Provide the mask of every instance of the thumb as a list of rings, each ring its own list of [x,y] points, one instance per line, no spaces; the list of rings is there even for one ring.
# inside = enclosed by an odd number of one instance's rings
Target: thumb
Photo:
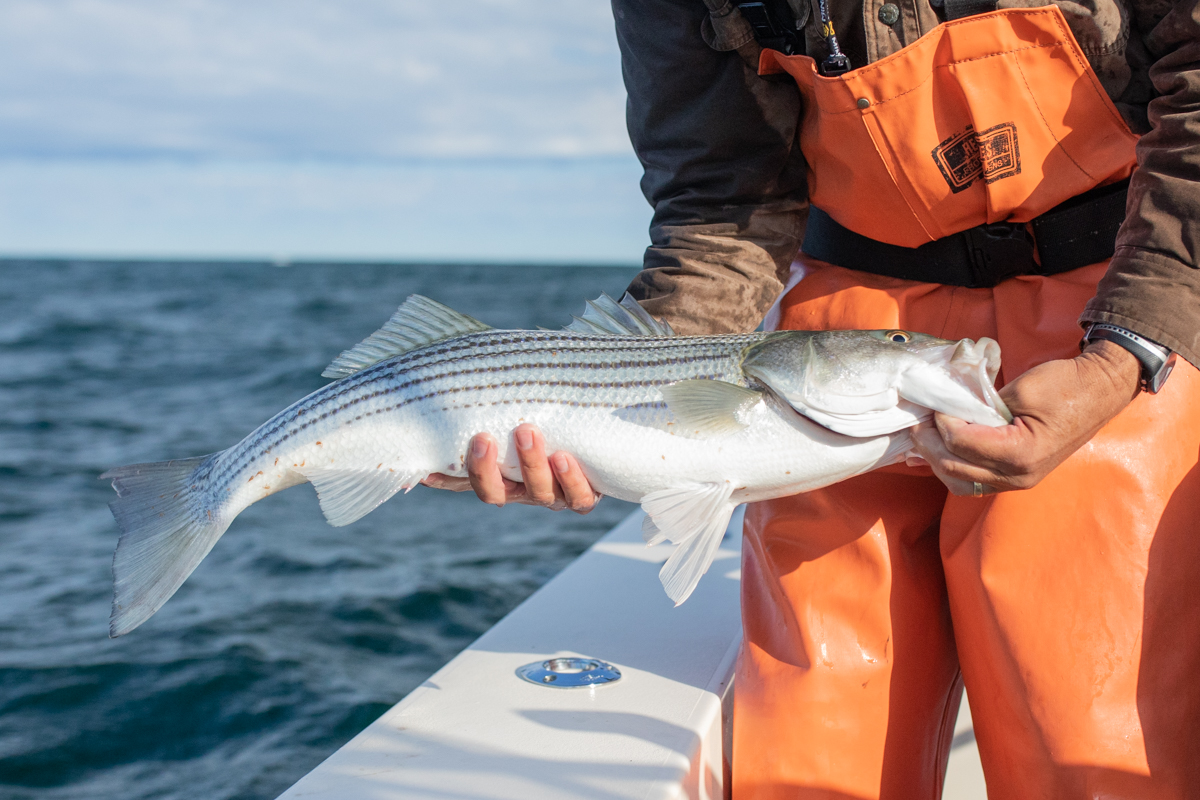
[[[958,418],[939,412],[934,413],[934,423],[943,440],[949,448],[955,442],[961,439],[965,431],[969,428],[970,424]]]
[[[935,413],[935,424],[948,450],[956,456],[976,464],[991,466],[1021,444],[1021,438],[1018,434],[1024,429],[1019,426],[1007,425],[999,427],[992,427],[981,424],[971,424],[957,418],[940,413]]]

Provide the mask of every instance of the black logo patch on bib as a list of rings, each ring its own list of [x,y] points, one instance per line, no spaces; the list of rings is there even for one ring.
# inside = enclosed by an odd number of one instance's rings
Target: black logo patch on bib
[[[981,178],[988,184],[1020,173],[1021,167],[1016,125],[1007,121],[977,133],[970,124],[963,131],[943,140],[932,152],[932,156],[953,193],[957,193],[967,189],[976,179]]]

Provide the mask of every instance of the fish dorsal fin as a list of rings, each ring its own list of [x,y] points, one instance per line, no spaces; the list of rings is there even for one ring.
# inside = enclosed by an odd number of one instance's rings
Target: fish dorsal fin
[[[725,482],[696,484],[657,491],[642,498],[641,504],[649,519],[643,526],[643,535],[649,544],[670,541],[679,546],[660,570],[660,579],[667,594],[677,606],[686,600],[712,562],[726,531],[736,503],[732,502],[733,483]]]
[[[411,350],[448,338],[488,330],[492,327],[420,295],[412,294],[398,309],[383,327],[354,347],[341,353],[321,374],[328,378],[342,378],[356,373],[379,362]]]
[[[668,384],[660,389],[669,409],[686,431],[702,436],[713,436],[737,432],[748,426],[743,415],[762,400],[762,393],[727,382],[709,379],[693,379]]]
[[[638,304],[627,292],[619,304],[606,294],[601,295],[593,301],[587,301],[583,317],[574,316],[573,321],[563,329],[581,333],[598,334],[653,336],[675,336],[673,329],[667,322],[655,319]]]
[[[308,468],[300,472],[315,486],[322,511],[329,524],[336,527],[348,525],[369,513],[402,489],[409,490],[422,479],[425,475],[409,475],[382,466],[375,469],[352,469]]]

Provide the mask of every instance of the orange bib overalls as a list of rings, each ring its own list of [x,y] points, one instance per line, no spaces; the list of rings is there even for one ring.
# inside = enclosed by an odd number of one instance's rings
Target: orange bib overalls
[[[968,688],[976,736],[991,798],[1200,797],[1200,405],[1200,374],[1182,360],[1160,394],[1141,396],[1034,489],[979,498],[953,497],[928,471],[891,467],[814,492],[754,505],[746,516],[742,579],[744,635],[735,688],[733,778],[734,798],[938,798],[963,681]],[[1134,166],[1133,138],[1089,67],[1057,7],[996,12],[945,24],[888,58],[835,78],[817,76],[812,59],[765,51],[761,67],[794,75],[806,99],[801,143],[809,162],[811,202],[853,232],[909,248],[985,222],[1025,222],[1070,197],[1128,176]],[[950,338],[991,336],[1003,346],[1002,383],[1043,361],[1075,357],[1081,332],[1076,320],[1107,266],[1103,263],[1052,276],[1020,276],[988,290],[920,283],[855,272],[800,256],[805,276],[781,301],[779,327],[797,329],[903,328]]]

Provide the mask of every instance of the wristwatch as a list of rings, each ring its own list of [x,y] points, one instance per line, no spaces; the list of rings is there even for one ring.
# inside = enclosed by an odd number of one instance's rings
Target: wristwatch
[[[1093,323],[1087,330],[1081,342],[1081,349],[1094,340],[1101,339],[1110,341],[1126,349],[1137,359],[1141,366],[1140,386],[1142,390],[1155,394],[1161,389],[1175,365],[1176,354],[1168,349],[1125,328],[1106,323]]]

